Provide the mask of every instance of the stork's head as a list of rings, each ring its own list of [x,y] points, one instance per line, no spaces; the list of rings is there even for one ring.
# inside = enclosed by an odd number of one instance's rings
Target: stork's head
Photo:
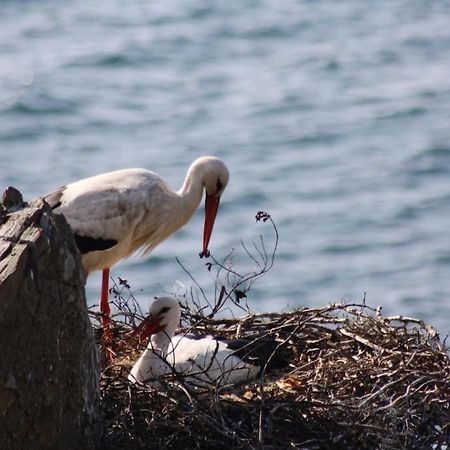
[[[204,165],[204,171],[203,180],[207,196],[213,196],[220,197],[228,183],[229,179],[229,170],[222,160],[218,158],[210,156],[200,158],[196,161]]]
[[[154,334],[164,331],[169,337],[173,336],[180,322],[181,314],[180,306],[177,300],[173,297],[169,296],[157,297],[151,305],[149,314],[134,331],[131,336],[135,338],[139,336],[139,340],[143,340]]]
[[[209,254],[208,247],[219,205],[221,196],[227,186],[229,179],[229,172],[227,166],[218,158],[210,156],[208,156],[197,159],[194,164],[202,167],[203,177],[203,183],[206,191],[205,206],[205,216],[203,242],[203,248],[200,257],[207,257]]]

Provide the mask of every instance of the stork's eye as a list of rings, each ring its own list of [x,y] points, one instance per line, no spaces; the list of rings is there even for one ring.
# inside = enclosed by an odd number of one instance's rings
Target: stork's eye
[[[217,179],[216,187],[217,191],[215,192],[221,192],[221,191],[223,187],[223,185],[221,181],[219,180],[221,179]]]
[[[170,307],[165,307],[163,308],[162,308],[159,314],[163,314],[168,312],[170,309]]]

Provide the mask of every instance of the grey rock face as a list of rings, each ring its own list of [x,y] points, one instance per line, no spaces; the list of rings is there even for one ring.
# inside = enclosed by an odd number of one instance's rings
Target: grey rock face
[[[4,214],[0,224],[0,448],[17,449],[50,449],[54,448],[75,449],[95,448],[100,444],[101,426],[99,408],[98,357],[85,300],[85,276],[82,270],[80,256],[74,242],[70,228],[62,216],[53,214],[48,205],[40,198],[18,210],[7,205],[8,214]]]

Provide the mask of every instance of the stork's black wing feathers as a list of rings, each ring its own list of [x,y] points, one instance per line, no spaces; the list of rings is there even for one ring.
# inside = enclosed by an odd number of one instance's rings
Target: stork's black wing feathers
[[[94,238],[87,236],[83,236],[76,234],[74,234],[75,241],[81,254],[85,254],[94,251],[98,251],[107,250],[117,245],[117,240],[111,239]]]
[[[292,358],[292,351],[284,346],[280,346],[280,342],[267,337],[252,339],[241,339],[229,340],[215,337],[216,339],[226,343],[228,348],[233,351],[234,354],[247,363],[263,367],[267,364],[267,368],[270,370],[281,369],[279,368],[287,367]]]

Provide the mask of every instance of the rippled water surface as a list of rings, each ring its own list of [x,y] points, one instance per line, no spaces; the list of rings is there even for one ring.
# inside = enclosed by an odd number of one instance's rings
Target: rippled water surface
[[[256,283],[247,300],[254,310],[276,310],[297,306],[317,306],[341,299],[360,301],[365,293],[369,304],[383,307],[388,314],[414,315],[435,324],[443,334],[450,332],[450,5],[449,1],[379,1],[376,6],[362,0],[324,1],[169,1],[159,2],[111,0],[105,2],[77,1],[3,1],[0,16],[0,186],[15,185],[28,200],[75,179],[117,168],[143,166],[159,173],[173,186],[178,188],[191,161],[201,154],[216,154],[225,160],[233,176],[223,199],[211,246],[216,257],[223,257],[234,247],[236,265],[243,270],[252,267],[239,242],[242,237],[250,248],[261,232],[269,250],[273,236],[269,224],[254,223],[257,210],[268,210],[277,224],[280,240],[274,268]],[[215,280],[198,257],[203,217],[200,211],[185,228],[163,244],[147,260],[134,257],[114,267],[113,273],[128,279],[143,305],[154,295],[177,287],[177,280],[188,286],[192,283],[175,260],[175,255],[208,290]],[[97,302],[99,276],[92,276],[88,284],[89,303]]]

